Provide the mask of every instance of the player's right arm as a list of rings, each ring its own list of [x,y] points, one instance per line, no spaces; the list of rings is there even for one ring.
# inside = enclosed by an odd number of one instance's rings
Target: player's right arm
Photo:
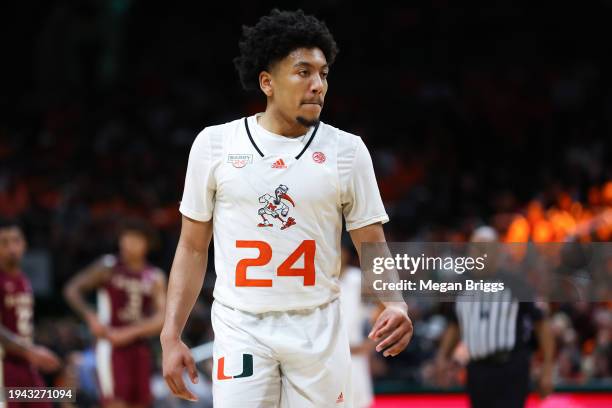
[[[169,278],[164,325],[160,337],[163,354],[163,373],[165,380],[174,395],[184,399],[195,401],[197,397],[187,389],[182,376],[186,368],[193,383],[197,383],[198,379],[194,361],[188,348],[181,340],[181,335],[189,315],[197,299],[203,284],[208,260],[208,250],[213,230],[212,220],[202,222],[183,216],[181,232]]]
[[[115,258],[111,255],[107,255],[79,272],[67,283],[64,289],[64,297],[73,310],[83,318],[88,325],[92,333],[97,337],[104,337],[106,333],[106,328],[99,320],[94,310],[88,304],[82,295],[101,286],[109,279],[112,272],[111,268]]]
[[[6,328],[0,324],[0,343],[7,351],[19,354],[23,354],[27,348],[26,343],[23,341],[16,335]]]

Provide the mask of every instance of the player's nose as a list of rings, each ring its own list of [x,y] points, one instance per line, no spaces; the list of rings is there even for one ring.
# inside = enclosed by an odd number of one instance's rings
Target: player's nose
[[[323,80],[320,75],[314,75],[312,76],[311,87],[311,91],[316,94],[319,94],[323,92],[324,86]]]

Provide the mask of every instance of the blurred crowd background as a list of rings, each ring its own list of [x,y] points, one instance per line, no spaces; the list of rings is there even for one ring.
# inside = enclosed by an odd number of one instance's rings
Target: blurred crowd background
[[[326,21],[341,48],[328,80],[330,85],[322,120],[363,137],[372,154],[381,192],[392,221],[385,227],[389,241],[465,241],[477,226],[489,224],[508,242],[610,241],[612,232],[612,69],[609,56],[611,1],[535,4],[504,0],[457,7],[447,0],[420,1],[386,7],[338,0],[284,3],[282,8],[302,8]],[[122,216],[141,216],[150,221],[160,234],[161,244],[151,260],[167,271],[170,267],[181,223],[178,208],[190,145],[201,128],[264,110],[262,95],[243,92],[232,64],[242,24],[250,25],[277,4],[268,1],[175,3],[128,0],[13,1],[4,17],[8,35],[2,36],[3,64],[0,133],[0,215],[21,219],[31,247],[26,264],[37,295],[36,338],[84,370],[92,340],[58,294],[69,277],[101,254],[116,251],[115,226]],[[555,385],[612,382],[612,303],[544,304],[551,314],[557,345]],[[446,322],[439,305],[414,302],[410,306],[416,332],[409,349],[391,361],[372,356],[374,379],[400,381],[408,387],[434,386],[431,362]],[[190,322],[187,338],[193,346],[213,339],[208,315],[215,269],[210,264],[205,289]],[[464,384],[465,351],[456,351],[456,367],[443,382],[450,387]],[[51,380],[60,385],[76,375],[68,370]]]

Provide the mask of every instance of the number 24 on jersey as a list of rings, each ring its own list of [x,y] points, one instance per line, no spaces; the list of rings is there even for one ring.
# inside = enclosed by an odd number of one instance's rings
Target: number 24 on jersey
[[[277,276],[294,277],[303,277],[303,282],[304,286],[314,286],[315,282],[315,266],[314,261],[316,249],[316,244],[314,240],[304,240],[277,268]],[[272,257],[272,249],[270,245],[264,241],[250,240],[239,240],[235,242],[237,248],[254,248],[259,250],[259,256],[256,258],[246,258],[239,261],[236,267],[236,286],[241,287],[272,287],[273,279],[249,279],[247,276],[247,267],[263,266],[269,263]],[[299,268],[293,266],[301,256],[304,256],[304,268]]]

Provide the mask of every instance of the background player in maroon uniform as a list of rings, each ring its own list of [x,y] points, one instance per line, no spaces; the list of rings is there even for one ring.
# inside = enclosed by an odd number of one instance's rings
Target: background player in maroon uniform
[[[97,339],[96,350],[96,360],[99,384],[103,403],[108,407],[145,407],[151,404],[150,379],[152,371],[150,348],[145,338],[159,335],[163,322],[165,302],[166,282],[164,273],[159,269],[148,264],[147,256],[152,240],[152,232],[146,224],[136,221],[131,221],[123,226],[119,235],[119,256],[106,255],[76,275],[67,285],[64,292],[66,299],[76,312],[82,316]],[[94,312],[83,298],[83,293],[98,289],[98,314]]]
[[[16,222],[0,220],[0,387],[44,387],[45,385],[37,370],[39,368],[44,371],[53,371],[59,368],[60,362],[56,355],[46,348],[32,343],[33,329],[33,296],[29,279],[22,272],[20,268],[21,262],[26,249],[26,240],[20,227]],[[29,403],[9,403],[8,408],[29,406]],[[36,407],[50,407],[51,403],[37,403]],[[1,401],[0,407],[6,406]]]

